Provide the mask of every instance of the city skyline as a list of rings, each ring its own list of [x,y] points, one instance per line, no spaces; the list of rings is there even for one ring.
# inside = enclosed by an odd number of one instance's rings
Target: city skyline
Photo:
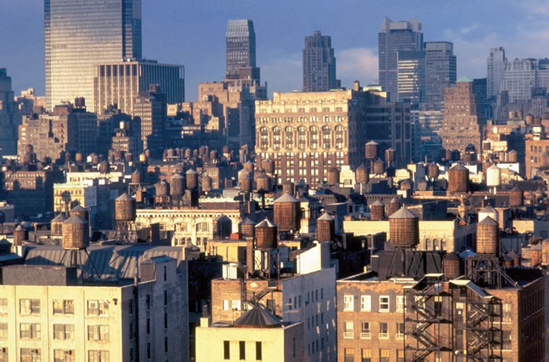
[[[458,77],[465,76],[472,78],[486,76],[486,61],[490,48],[504,46],[510,59],[528,57],[542,58],[549,55],[544,50],[549,41],[540,30],[549,13],[543,10],[546,1],[499,2],[489,1],[475,5],[479,11],[471,12],[470,7],[459,4],[437,4],[433,0],[404,5],[396,0],[381,7],[372,7],[357,1],[348,1],[348,5],[335,15],[327,3],[320,2],[314,9],[300,4],[289,14],[284,12],[285,6],[271,6],[244,0],[238,8],[220,1],[207,4],[184,3],[168,0],[162,6],[144,1],[143,6],[143,54],[145,58],[158,60],[163,63],[182,64],[186,66],[187,100],[196,99],[198,82],[222,80],[225,70],[225,33],[228,19],[249,19],[254,21],[257,37],[257,65],[262,68],[262,78],[269,83],[269,92],[301,90],[301,61],[303,37],[318,30],[331,36],[338,62],[338,75],[344,87],[351,87],[353,80],[358,79],[364,84],[377,80],[377,34],[385,15],[394,20],[405,20],[417,16],[422,23],[425,41],[454,41],[454,53],[459,58]],[[3,41],[0,62],[12,76],[15,94],[29,87],[34,87],[40,95],[44,93],[43,5],[31,0],[4,3],[0,21],[4,24],[0,36]],[[490,11],[493,16],[485,19],[483,10]],[[280,37],[280,28],[284,29],[285,37]],[[311,16],[302,17],[308,10]],[[332,20],[326,22],[326,16],[330,16]],[[279,19],[273,25],[272,19]]]

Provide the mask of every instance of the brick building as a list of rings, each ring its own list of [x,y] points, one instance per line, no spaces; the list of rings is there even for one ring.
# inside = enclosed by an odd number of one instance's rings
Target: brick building
[[[467,78],[462,78],[456,82],[455,87],[445,88],[444,101],[444,114],[443,125],[441,135],[443,148],[449,150],[459,150],[462,155],[469,144],[473,145],[477,153],[481,153],[482,130],[481,119],[479,116],[473,86],[473,82]]]
[[[302,179],[309,184],[315,184],[325,179],[327,170],[333,167],[340,168],[345,165],[357,168],[364,159],[364,145],[369,140],[376,140],[380,145],[380,152],[392,147],[396,152],[396,164],[400,166],[407,163],[411,156],[411,130],[409,107],[405,104],[388,102],[380,93],[362,90],[357,81],[352,90],[337,90],[329,92],[299,93],[274,93],[273,100],[256,102],[256,143],[255,152],[262,160],[269,159],[275,161],[275,168],[280,182],[289,181],[297,182]]]

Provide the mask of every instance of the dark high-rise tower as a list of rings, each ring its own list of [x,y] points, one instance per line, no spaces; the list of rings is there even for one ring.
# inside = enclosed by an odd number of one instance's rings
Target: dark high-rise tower
[[[92,109],[94,104],[93,80],[95,64],[112,62],[127,59],[138,59],[142,57],[141,14],[141,0],[104,0],[100,1],[78,0],[44,0],[45,40],[46,100],[48,110],[63,101],[71,101],[77,97],[85,97],[87,103]]]
[[[417,18],[407,21],[402,21],[394,22],[390,19],[386,17],[384,22],[381,25],[381,31],[378,36],[379,56],[379,81],[385,91],[389,92],[390,98],[396,100],[398,91],[398,55],[399,51],[419,51],[423,50],[423,35],[421,32],[421,24]]]
[[[313,35],[305,37],[305,43],[303,53],[303,92],[321,92],[340,87],[336,77],[336,59],[334,54],[334,50],[331,46],[331,36],[322,36],[320,31],[315,31]]]
[[[456,57],[453,53],[453,43],[444,41],[436,42],[425,42],[425,65],[426,87],[426,101],[431,109],[440,110],[443,103],[445,87],[446,88],[456,83]]]
[[[253,20],[229,20],[226,35],[226,79],[256,80],[258,83],[260,79],[260,70],[256,66],[256,42]]]
[[[0,68],[0,138],[0,155],[15,155],[17,151],[17,137],[18,139],[17,126],[21,123],[20,116],[14,101],[14,95],[12,88],[11,77],[8,76],[5,68]]]

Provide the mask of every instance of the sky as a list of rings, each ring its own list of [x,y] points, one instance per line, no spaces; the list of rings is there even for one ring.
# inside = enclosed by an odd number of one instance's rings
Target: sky
[[[142,0],[143,38],[143,57],[165,63],[185,65],[186,101],[196,101],[198,84],[207,81],[220,81],[225,73],[225,33],[228,19],[253,19],[256,33],[257,64],[261,69],[261,81],[267,81],[270,93],[302,89],[302,53],[304,37],[318,30],[331,37],[337,60],[337,76],[345,87],[351,87],[354,79],[366,84],[376,82],[378,76],[377,35],[385,15],[395,21],[408,20],[416,16],[423,23],[424,41],[453,41],[458,65],[458,77],[478,78],[486,76],[486,60],[490,48],[504,46],[508,58],[549,58],[549,0],[398,0],[206,0]],[[17,95],[23,89],[34,87],[38,94],[44,94],[43,0],[0,0],[0,68],[6,68],[12,78],[13,88]]]

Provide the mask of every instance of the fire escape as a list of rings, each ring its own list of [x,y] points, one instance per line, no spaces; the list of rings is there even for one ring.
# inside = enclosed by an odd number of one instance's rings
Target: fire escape
[[[411,287],[405,288],[405,299],[406,303],[405,316],[405,361],[423,361],[432,353],[437,353],[437,357],[447,356],[443,360],[451,359],[451,353],[453,349],[452,309],[453,303],[451,294],[444,290],[442,274],[426,274],[417,284]]]

